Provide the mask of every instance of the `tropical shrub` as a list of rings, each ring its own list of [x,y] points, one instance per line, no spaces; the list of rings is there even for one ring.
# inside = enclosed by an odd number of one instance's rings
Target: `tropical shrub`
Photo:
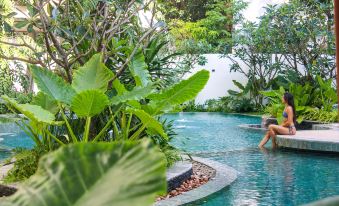
[[[184,105],[184,107],[183,111],[188,112],[215,112],[236,113],[246,113],[250,112],[257,111],[254,104],[253,104],[251,100],[245,97],[227,96],[223,96],[225,97],[221,97],[218,99],[212,99],[208,100],[203,104],[195,104],[193,101],[188,103]]]
[[[200,104],[196,104],[194,100],[187,102],[183,105],[183,111],[186,112],[206,112],[206,110],[205,105]]]
[[[233,31],[233,42],[229,46],[233,46],[233,53],[223,52],[233,63],[230,71],[242,73],[248,80],[250,95],[256,105],[260,107],[264,104],[263,99],[263,95],[258,91],[273,89],[277,89],[281,86],[288,90],[290,82],[304,85],[308,83],[313,84],[317,84],[317,75],[321,76],[324,80],[332,80],[335,76],[335,68],[334,53],[335,49],[333,23],[333,2],[312,0],[310,1],[295,0],[279,5],[268,5],[263,15],[259,17],[259,22],[243,22],[238,28]]]
[[[336,118],[336,114],[333,110],[333,105],[338,102],[337,98],[336,91],[332,86],[332,80],[328,80],[326,81],[322,80],[320,76],[317,76],[317,85],[313,86],[307,83],[304,86],[296,84],[291,83],[288,90],[286,90],[282,87],[278,90],[264,91],[260,92],[270,100],[269,106],[265,110],[273,116],[273,117],[277,117],[279,123],[283,120],[282,113],[285,107],[282,102],[282,98],[285,92],[285,91],[289,91],[294,97],[295,104],[297,116],[298,117],[297,122],[301,122],[303,119],[321,121],[327,122],[331,122]]]
[[[59,149],[41,158],[37,173],[24,183],[14,195],[10,197],[1,199],[1,204],[5,206],[18,205],[33,205],[37,206],[42,205],[56,206],[65,205],[99,205],[97,206],[112,205],[126,206],[133,205],[152,205],[157,195],[163,194],[166,190],[165,165],[162,155],[157,148],[152,146],[147,141],[139,142],[128,142],[102,143],[79,143],[66,146]]]
[[[210,1],[204,4],[204,6],[194,10],[191,14],[193,16],[198,14],[197,10],[204,12],[199,18],[180,18],[180,15],[172,16],[173,12],[167,16],[171,29],[171,34],[174,38],[176,47],[181,51],[192,54],[193,53],[203,54],[206,53],[219,53],[225,50],[231,43],[233,27],[236,24],[242,19],[241,11],[248,5],[242,1],[232,1],[234,0],[224,1],[217,0],[215,1]],[[171,1],[166,1],[161,4],[171,4]],[[169,13],[165,11],[165,16]],[[189,14],[189,12],[185,12],[184,14]]]
[[[12,3],[8,12],[0,14],[0,27],[1,39],[0,58],[4,60],[17,61],[36,65],[53,70],[71,84],[74,72],[78,67],[84,65],[94,54],[102,52],[104,62],[120,79],[130,65],[134,56],[141,53],[148,58],[150,54],[153,59],[158,53],[150,50],[154,49],[158,51],[160,45],[167,47],[166,33],[162,31],[165,25],[160,21],[156,22],[154,21],[148,26],[143,26],[139,14],[142,11],[150,11],[154,15],[157,13],[157,7],[154,0],[145,2],[132,0],[126,1],[111,1],[89,0],[78,1],[66,0],[59,4],[50,1],[40,0],[21,0],[20,5],[28,11],[23,19],[15,19],[17,11],[13,9],[15,4],[15,1],[5,0]],[[171,67],[170,66],[176,57],[173,52],[167,51],[162,53],[157,62],[161,64],[161,68]],[[151,70],[160,69],[158,64],[153,64],[151,59],[147,63]],[[188,68],[183,66],[172,69],[175,71],[182,72]],[[165,73],[162,78],[171,80],[173,78]],[[13,36],[13,32],[16,44],[12,42]],[[22,51],[20,56],[16,55],[18,51]],[[6,48],[10,48],[12,52],[7,52]],[[154,45],[154,38],[158,43]],[[27,32],[16,32],[17,30]],[[162,70],[158,75],[166,70]],[[127,77],[131,80],[131,75]],[[154,20],[154,16],[150,17]]]
[[[38,147],[43,147],[50,151],[54,150],[60,146],[71,143],[84,142],[135,140],[145,137],[155,137],[154,142],[159,144],[164,151],[171,148],[168,144],[169,138],[162,125],[157,118],[165,112],[171,111],[184,102],[193,98],[202,90],[209,77],[208,71],[202,70],[191,77],[168,88],[158,91],[154,82],[153,82],[142,58],[132,60],[130,71],[133,76],[136,86],[128,90],[116,77],[112,84],[112,89],[107,90],[110,81],[113,77],[113,73],[103,64],[102,54],[96,54],[83,66],[76,70],[72,84],[67,83],[59,76],[46,69],[31,65],[31,71],[40,91],[30,104],[21,104],[6,96],[2,97],[13,112],[18,111],[24,115],[24,121],[17,122],[27,134],[31,137]],[[171,152],[167,153],[173,155],[172,159],[176,157]],[[98,124],[99,120],[103,123]]]
[[[338,111],[336,110],[328,111],[317,108],[309,108],[309,109],[305,111],[303,115],[305,119],[310,120],[319,121],[324,123],[328,123],[337,122],[338,118]]]
[[[307,109],[311,108],[309,104],[310,100],[310,92],[311,92],[310,88],[311,88],[309,84],[308,84],[304,86],[292,84],[290,86],[289,92],[294,96],[294,100],[297,119],[297,122],[300,123],[303,119],[304,117],[302,115]],[[266,106],[266,111],[272,115],[272,116],[277,118],[279,124],[283,121],[283,117],[282,114],[285,108],[285,106],[283,102],[282,101],[283,96],[286,91],[283,87],[279,87],[281,88],[278,90],[264,91],[260,92],[270,100],[270,104],[267,108]]]
[[[8,183],[15,182],[20,182],[27,179],[35,173],[38,167],[39,160],[43,155],[47,153],[47,149],[40,147],[35,147],[35,148],[31,150],[20,148],[15,149],[14,151],[15,155],[10,159],[15,159],[15,161],[13,165],[13,167],[6,175],[4,179],[4,182]]]

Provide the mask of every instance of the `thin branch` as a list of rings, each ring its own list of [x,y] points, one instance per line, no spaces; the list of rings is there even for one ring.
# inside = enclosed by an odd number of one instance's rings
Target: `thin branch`
[[[139,40],[139,41],[135,47],[131,54],[127,59],[125,62],[117,72],[115,76],[113,77],[112,81],[113,81],[123,73],[126,68],[126,67],[132,59],[138,50],[140,45],[141,45],[141,43],[146,37],[147,39],[147,36],[153,32],[156,28],[155,27],[151,29],[144,34]]]
[[[20,61],[25,62],[31,64],[38,65],[42,65],[40,66],[46,67],[46,66],[42,61],[31,59],[27,59],[19,57],[10,57],[0,54],[0,58],[2,59],[14,61]]]

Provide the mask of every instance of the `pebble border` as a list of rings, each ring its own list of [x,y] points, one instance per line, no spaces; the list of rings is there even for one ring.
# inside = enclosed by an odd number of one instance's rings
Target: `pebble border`
[[[155,203],[154,206],[177,206],[195,202],[221,190],[228,186],[235,181],[239,173],[234,169],[224,164],[211,160],[204,158],[196,157],[192,157],[194,161],[196,161],[206,165],[216,170],[216,176],[210,180],[205,184],[197,188],[182,194],[169,199],[163,200]]]

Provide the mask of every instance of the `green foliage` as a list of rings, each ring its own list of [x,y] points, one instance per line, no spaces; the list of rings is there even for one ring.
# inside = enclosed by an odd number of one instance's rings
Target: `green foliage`
[[[72,86],[66,83],[62,78],[57,75],[56,75],[51,71],[34,65],[30,67],[35,81],[40,91],[44,93],[54,100],[69,104],[67,105],[70,105],[72,99],[76,93],[74,88],[70,87]],[[94,67],[91,68],[95,69]]]
[[[172,20],[170,24],[172,28],[171,33],[174,37],[176,41],[176,45],[181,51],[181,49],[187,53],[191,53],[192,51],[202,53],[211,53],[224,51],[231,44],[233,25],[238,23],[241,18],[240,12],[248,5],[242,1],[223,1],[215,0],[207,3],[205,8],[207,8],[204,17],[195,21],[189,21],[178,18],[178,16]],[[195,13],[203,8],[201,7],[193,12]],[[191,50],[193,46],[195,49]]]
[[[40,157],[41,157],[48,152],[48,151],[41,147],[37,147],[31,150],[23,149],[19,148],[14,150],[15,154],[13,157],[15,160],[13,168],[8,172],[4,179],[4,182],[9,183],[16,182],[20,182],[25,180],[34,174],[37,170]]]
[[[147,86],[150,80],[150,75],[146,68],[147,68],[147,66],[145,62],[145,58],[142,52],[140,50],[132,59],[129,66],[130,71],[135,80],[136,84],[136,86]]]
[[[311,120],[318,121],[325,123],[330,123],[337,122],[338,118],[338,112],[337,110],[329,111],[324,110],[316,108],[311,108],[307,110],[306,110],[303,115],[305,119]]]
[[[314,0],[308,1],[298,0],[294,0],[280,5],[268,5],[265,9],[265,13],[259,17],[260,22],[245,22],[233,32],[233,53],[229,55],[226,51],[225,54],[233,63],[231,71],[242,73],[246,77],[248,81],[247,85],[243,85],[248,94],[247,98],[251,98],[258,109],[264,104],[262,95],[259,91],[266,91],[272,89],[277,89],[281,86],[288,89],[291,82],[303,85],[310,84],[320,86],[317,75],[326,80],[331,80],[335,77],[334,72],[335,65],[334,58],[334,53],[335,49],[334,45],[333,18],[333,3],[328,1],[318,1]],[[321,102],[321,97],[318,105],[331,105],[335,100],[331,103]]]
[[[134,109],[129,109],[128,111],[135,115],[139,118],[143,125],[139,131],[133,134],[134,135],[129,138],[133,139],[139,135],[138,133],[144,129],[142,128],[147,128],[152,131],[154,131],[163,137],[163,138],[168,139],[167,135],[164,131],[161,123],[152,116],[146,112],[142,110]]]
[[[193,102],[188,102],[184,107],[184,111],[187,112],[216,112],[237,113],[247,113],[255,111],[255,107],[250,99],[240,96],[241,97],[235,96],[224,96],[226,97],[221,97],[218,99],[211,99],[206,101],[203,105],[197,104],[197,105],[192,101]]]
[[[52,99],[52,98],[46,95],[42,92],[38,92],[38,94],[37,95],[33,97],[31,104],[35,105],[39,105],[44,109],[52,113],[52,114],[56,114],[59,110],[59,109],[57,105],[57,101]]]
[[[186,80],[181,81],[180,83],[176,84],[169,88],[159,93],[148,96],[151,100],[150,104],[154,109],[153,113],[156,114],[160,111],[169,111],[174,108],[174,106],[180,105],[189,100],[192,99],[203,89],[209,78],[209,72],[205,70],[201,70]]]
[[[15,99],[19,104],[24,104],[28,103],[32,101],[33,95],[32,93],[27,93],[11,91],[12,92],[6,93],[4,94],[8,95],[11,98]],[[6,114],[11,112],[6,106],[4,100],[3,101],[0,97],[0,114]],[[4,95],[3,93],[2,95]]]
[[[334,57],[335,50],[333,26],[334,25],[333,6],[333,2],[329,1],[322,1],[312,0],[308,1],[298,0],[294,0],[279,6],[268,6],[265,13],[261,19],[271,31],[268,35],[271,39],[270,45],[277,45],[278,49],[277,52],[283,54],[285,61],[283,66],[287,68],[283,75],[287,79],[298,77],[298,82],[303,84],[311,81],[315,81],[316,75],[320,75],[324,78],[329,79],[335,78],[333,74],[335,66]],[[298,64],[302,65],[304,70],[300,71]]]
[[[117,205],[121,206],[138,205],[149,205],[153,204],[155,197],[166,191],[165,165],[161,154],[157,148],[150,146],[147,142],[138,143],[127,142],[123,143],[84,143],[71,145],[63,147],[58,150],[43,157],[40,161],[38,171],[11,197],[1,200],[2,205],[45,205],[55,206],[64,205],[96,205],[100,206],[107,205]]]
[[[16,121],[30,137],[36,142],[36,146],[45,148],[49,151],[54,150],[60,146],[71,143],[82,142],[112,141],[127,140],[137,140],[143,138],[151,138],[157,136],[157,143],[161,142],[161,149],[169,155],[169,165],[177,158],[175,151],[169,144],[169,137],[163,126],[159,120],[159,115],[167,111],[171,111],[184,102],[193,98],[201,91],[208,80],[209,76],[208,71],[203,70],[197,73],[188,79],[180,82],[163,90],[154,90],[155,83],[149,78],[147,85],[142,84],[132,87],[130,92],[117,78],[112,83],[113,88],[104,93],[108,87],[108,80],[106,76],[112,73],[104,68],[101,61],[98,61],[100,55],[94,55],[92,59],[78,70],[74,77],[74,84],[70,84],[64,81],[55,74],[43,68],[32,67],[33,75],[41,92],[36,96],[31,104],[18,104],[14,100],[4,96],[3,97],[7,102],[7,106],[11,108],[15,108],[25,115],[25,121]],[[141,67],[144,71],[135,73],[134,76],[135,81],[145,79],[144,74],[148,73],[147,68]],[[86,85],[83,79],[98,83],[90,83]],[[66,90],[71,91],[66,98],[64,95]],[[101,75],[102,71],[106,71],[106,75]],[[89,90],[83,90],[78,88],[85,88]],[[56,109],[53,104],[58,106]],[[91,79],[92,75],[96,77]],[[99,80],[103,77],[103,81]]]
[[[73,99],[71,104],[71,108],[75,113],[78,117],[82,118],[83,117],[92,117],[99,114],[107,107],[109,103],[109,99],[108,98],[102,91],[98,90],[85,90],[87,91],[83,91],[75,96]]]
[[[312,86],[309,84],[305,84],[304,86],[297,84],[290,84],[288,91],[294,96],[295,108],[299,124],[303,119],[330,122],[336,117],[336,113],[332,111],[333,109],[333,105],[337,102],[337,98],[335,90],[332,86],[332,80],[324,81],[318,75],[317,81],[320,86],[316,85]],[[285,88],[282,87],[278,90],[264,91],[260,92],[270,100],[270,104],[266,109],[273,117],[277,117],[279,122],[283,120],[282,113],[285,107],[282,102],[282,98],[285,92]]]
[[[79,93],[86,90],[99,90],[103,92],[107,91],[108,82],[112,79],[113,75],[113,73],[107,68],[103,62],[103,59],[102,54],[95,54],[88,62],[77,70],[76,70],[72,84],[72,86],[77,93]]]
[[[196,104],[194,100],[193,101],[189,101],[183,105],[183,111],[186,112],[206,112],[206,110],[204,106],[205,105],[197,104]]]
[[[13,108],[17,110],[22,114],[24,115],[32,121],[36,123],[41,123],[52,124],[55,119],[54,115],[48,111],[44,109],[40,106],[36,105],[24,104],[19,104],[13,99],[12,99],[5,95],[4,96],[3,94],[2,99],[6,101],[10,108]]]

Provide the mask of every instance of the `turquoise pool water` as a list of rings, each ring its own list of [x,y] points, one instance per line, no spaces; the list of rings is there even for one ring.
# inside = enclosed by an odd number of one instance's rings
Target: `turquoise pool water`
[[[23,148],[32,148],[34,144],[34,142],[23,132],[18,129],[15,129],[15,127],[13,127],[13,124],[2,124],[0,128],[0,162],[5,159],[9,157],[12,153],[12,149],[20,147]]]
[[[193,205],[213,206],[242,205],[298,205],[307,203],[330,196],[339,194],[339,154],[312,153],[299,151],[281,150],[272,150],[268,144],[267,150],[259,150],[257,147],[258,143],[262,137],[263,133],[239,128],[238,124],[260,124],[260,118],[254,117],[220,114],[222,113],[180,113],[165,115],[169,119],[174,120],[175,131],[179,134],[172,142],[177,147],[194,155],[212,159],[226,164],[236,169],[239,173],[238,179],[229,187],[199,202],[194,203]]]

